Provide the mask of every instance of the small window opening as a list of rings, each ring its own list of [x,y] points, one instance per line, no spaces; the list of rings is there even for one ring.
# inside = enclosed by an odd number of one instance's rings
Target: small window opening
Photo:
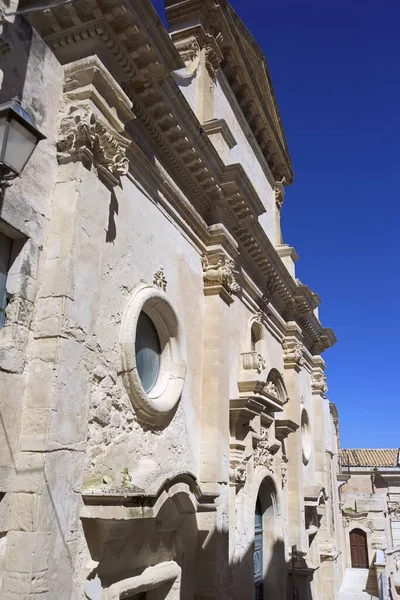
[[[261,353],[261,333],[258,325],[254,323],[251,327],[251,337],[250,341],[251,345],[251,351],[253,352],[257,351],[257,352]]]

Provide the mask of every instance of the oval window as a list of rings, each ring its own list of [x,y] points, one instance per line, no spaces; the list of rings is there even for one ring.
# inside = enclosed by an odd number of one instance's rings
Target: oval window
[[[139,316],[137,325],[135,345],[136,355],[136,364],[138,373],[143,389],[147,393],[153,388],[157,381],[160,368],[161,349],[159,337],[157,330],[153,322],[147,314],[142,311]]]

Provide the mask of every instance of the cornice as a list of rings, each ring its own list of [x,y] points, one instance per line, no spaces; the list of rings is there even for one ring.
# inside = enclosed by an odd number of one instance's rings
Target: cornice
[[[291,163],[274,93],[265,57],[243,24],[226,1],[204,0],[176,0],[172,2],[166,1],[166,14],[173,41],[181,42],[186,32],[192,36],[196,28],[214,37],[223,57],[221,67],[236,97],[250,127],[273,173],[275,180],[285,180],[289,185],[293,178]]]
[[[118,81],[132,104],[131,110],[136,119],[127,124],[126,131],[145,139],[147,146],[177,184],[208,227],[221,222],[239,246],[239,265],[253,280],[266,298],[286,320],[290,317],[298,322],[305,337],[305,342],[312,353],[317,353],[334,344],[335,338],[331,330],[323,328],[312,312],[314,298],[305,286],[299,286],[293,279],[257,219],[264,209],[241,165],[225,165],[171,75],[172,70],[184,66],[170,40],[171,48],[163,55],[168,36],[161,26],[148,0],[105,0],[102,4],[97,0],[81,0],[81,2],[32,14],[32,19],[41,34],[62,62],[69,62],[86,57],[88,53],[98,53],[113,77]],[[188,207],[186,203],[183,214],[188,215]]]

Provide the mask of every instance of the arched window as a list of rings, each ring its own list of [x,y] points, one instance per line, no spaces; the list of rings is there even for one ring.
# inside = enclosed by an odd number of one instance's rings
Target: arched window
[[[252,352],[257,352],[262,355],[262,347],[261,349],[262,341],[262,334],[261,327],[258,323],[254,322],[251,326],[250,335],[250,348]]]

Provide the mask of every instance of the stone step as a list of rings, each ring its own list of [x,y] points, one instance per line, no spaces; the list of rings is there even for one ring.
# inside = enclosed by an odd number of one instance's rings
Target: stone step
[[[374,572],[370,571],[367,569],[355,569],[346,569],[344,579],[339,594],[338,600],[373,600],[378,599],[379,593],[378,595]]]

